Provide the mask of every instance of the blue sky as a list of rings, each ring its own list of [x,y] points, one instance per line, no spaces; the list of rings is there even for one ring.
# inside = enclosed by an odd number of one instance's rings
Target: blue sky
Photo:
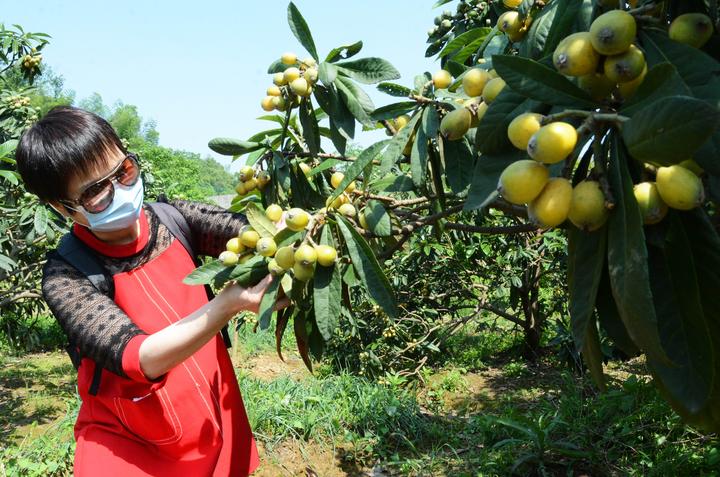
[[[79,100],[97,91],[110,106],[118,100],[136,105],[143,117],[156,119],[162,145],[216,156],[207,147],[207,140],[217,136],[247,138],[267,124],[254,119],[262,114],[259,103],[271,81],[266,67],[285,51],[296,51],[300,57],[307,56],[288,28],[286,17],[287,1],[270,0],[247,2],[224,0],[127,1],[87,0],[43,0],[28,7],[26,2],[5,0],[0,20],[7,25],[19,22],[26,30],[48,33],[53,37],[43,56],[55,71],[65,77],[67,88],[75,90]],[[321,58],[334,46],[363,40],[365,46],[359,56],[380,56],[390,61],[402,74],[401,83],[411,86],[413,76],[423,71],[433,71],[440,66],[431,58],[424,58],[426,32],[441,9],[432,10],[433,0],[378,0],[350,1],[296,0],[296,4],[310,25]],[[367,86],[376,106],[389,103],[393,99]],[[380,138],[382,133],[359,133],[355,140],[361,144],[368,144]]]

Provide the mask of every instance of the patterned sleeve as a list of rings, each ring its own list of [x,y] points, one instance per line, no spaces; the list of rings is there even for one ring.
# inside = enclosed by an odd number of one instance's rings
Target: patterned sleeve
[[[217,256],[225,249],[226,243],[230,238],[235,237],[243,226],[247,224],[247,219],[243,214],[230,212],[219,207],[195,202],[177,200],[170,202],[185,218],[189,224],[193,237],[197,255]]]
[[[137,335],[146,335],[115,303],[111,298],[98,291],[85,276],[61,259],[50,257],[45,265],[43,270],[42,289],[43,295],[51,310],[68,337],[80,350],[81,355],[88,357],[104,368],[123,377],[129,377],[123,368],[123,353],[129,341]]]

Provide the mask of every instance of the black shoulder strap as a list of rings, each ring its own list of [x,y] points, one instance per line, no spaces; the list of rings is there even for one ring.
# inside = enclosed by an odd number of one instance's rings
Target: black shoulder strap
[[[198,258],[194,251],[191,229],[185,217],[172,205],[166,202],[165,196],[161,195],[156,202],[148,204],[159,219],[168,229],[173,236],[180,242],[192,258],[196,265],[200,265]],[[224,342],[228,349],[232,346],[228,330],[228,325],[225,325],[221,331]],[[209,285],[206,285],[205,288],[208,299],[212,299],[214,295]]]
[[[107,274],[105,269],[93,251],[71,232],[64,235],[61,239],[56,251],[57,255],[89,279],[95,288],[112,299],[114,298],[114,282]],[[70,340],[66,349],[75,368],[79,368],[81,360],[79,351],[74,341]],[[96,364],[89,392],[92,395],[96,395],[99,388],[102,371],[102,367]]]

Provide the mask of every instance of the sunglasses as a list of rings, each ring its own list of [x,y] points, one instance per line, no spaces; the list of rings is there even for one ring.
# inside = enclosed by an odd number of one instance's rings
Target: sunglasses
[[[89,213],[98,213],[102,212],[108,208],[114,199],[115,187],[116,182],[125,186],[132,186],[136,184],[140,176],[140,170],[137,158],[134,154],[129,153],[109,174],[84,189],[76,200],[60,200],[59,202],[71,210],[78,211],[77,206],[80,206]]]

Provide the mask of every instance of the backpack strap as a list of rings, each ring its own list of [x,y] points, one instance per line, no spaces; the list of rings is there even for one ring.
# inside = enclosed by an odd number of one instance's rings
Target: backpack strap
[[[107,274],[105,269],[93,251],[71,232],[62,237],[55,254],[86,276],[95,288],[112,299],[114,298],[114,282]],[[80,367],[82,357],[76,344],[70,337],[66,349],[76,370]],[[102,371],[102,367],[96,364],[89,393],[96,396],[99,388]]]
[[[168,203],[165,195],[160,195],[157,202],[148,204],[159,219],[168,229],[173,236],[181,243],[193,260],[196,265],[200,265],[197,255],[194,250],[191,229],[185,217],[172,205]],[[221,330],[221,334],[227,349],[232,347],[227,323]],[[205,289],[209,300],[213,299],[214,295],[209,285],[205,285]]]

